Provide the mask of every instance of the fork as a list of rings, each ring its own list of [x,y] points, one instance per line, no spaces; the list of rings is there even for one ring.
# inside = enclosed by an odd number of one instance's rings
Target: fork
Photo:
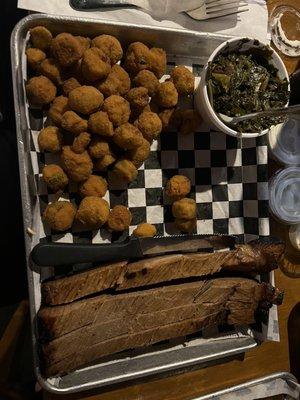
[[[248,4],[245,0],[239,1],[241,0],[205,0],[203,4],[199,8],[192,10],[186,12],[190,17],[196,20],[204,20],[221,17],[228,15],[244,12],[249,10]]]

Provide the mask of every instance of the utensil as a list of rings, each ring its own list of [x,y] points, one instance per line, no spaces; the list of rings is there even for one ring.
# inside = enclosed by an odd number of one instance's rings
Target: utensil
[[[139,258],[145,256],[152,256],[169,253],[180,252],[195,252],[201,249],[206,249],[211,248],[216,249],[220,249],[234,246],[236,241],[234,236],[224,235],[179,235],[177,236],[146,238],[130,238],[121,243],[101,244],[78,244],[68,243],[40,243],[34,247],[31,253],[32,260],[39,266],[55,266],[77,264],[81,263],[102,262],[113,261],[130,258]]]
[[[299,113],[298,117],[300,120],[300,105],[294,105],[292,106],[266,110],[243,115],[243,116],[234,117],[230,117],[221,113],[217,114],[222,121],[227,124],[233,126],[240,122],[251,120],[257,118],[272,116],[277,116],[290,115]]]
[[[198,8],[191,11],[186,11],[187,14],[192,18],[196,20],[204,20],[221,17],[228,15],[235,14],[243,12],[250,10],[246,1],[219,0],[213,1],[205,0],[205,2]]]

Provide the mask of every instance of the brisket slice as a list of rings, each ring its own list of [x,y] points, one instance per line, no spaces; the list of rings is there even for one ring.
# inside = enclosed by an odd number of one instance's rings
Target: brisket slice
[[[197,253],[168,255],[145,259],[129,264],[125,261],[103,266],[68,277],[42,283],[42,299],[44,304],[55,305],[68,303],[86,296],[112,288],[119,290],[142,287],[180,279],[210,276],[219,272],[238,272],[259,274],[277,268],[277,264],[284,251],[284,244],[269,238],[265,240],[257,240],[245,245],[237,245],[235,250],[215,253]]]
[[[274,293],[267,284],[261,284],[253,280],[242,278],[220,278],[213,280],[202,281],[114,295],[102,295],[70,304],[61,306],[43,308],[39,311],[38,318],[47,337],[53,339],[42,346],[44,355],[46,376],[66,373],[101,357],[128,349],[144,346],[164,340],[196,332],[208,326],[225,323],[234,324],[246,324],[254,322],[254,314],[260,302],[273,301]]]

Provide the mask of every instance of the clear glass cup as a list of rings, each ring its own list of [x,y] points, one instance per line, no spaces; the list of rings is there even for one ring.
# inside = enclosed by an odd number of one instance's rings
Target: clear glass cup
[[[282,53],[288,56],[292,57],[296,57],[300,55],[300,12],[293,7],[289,6],[279,6],[274,9],[271,14],[269,20],[269,28],[271,33],[271,37],[274,44]],[[299,5],[300,7],[300,0]]]

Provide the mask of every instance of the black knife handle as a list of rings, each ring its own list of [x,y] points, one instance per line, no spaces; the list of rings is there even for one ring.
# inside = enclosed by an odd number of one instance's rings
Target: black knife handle
[[[69,0],[70,6],[76,10],[85,10],[98,9],[102,7],[116,7],[116,6],[120,7],[129,6],[133,7],[133,5],[123,0]]]
[[[120,260],[142,256],[138,240],[133,239],[120,243],[97,244],[61,243],[40,243],[34,247],[31,253],[31,257],[35,264],[39,266],[56,266],[78,264],[83,263],[104,262]]]

